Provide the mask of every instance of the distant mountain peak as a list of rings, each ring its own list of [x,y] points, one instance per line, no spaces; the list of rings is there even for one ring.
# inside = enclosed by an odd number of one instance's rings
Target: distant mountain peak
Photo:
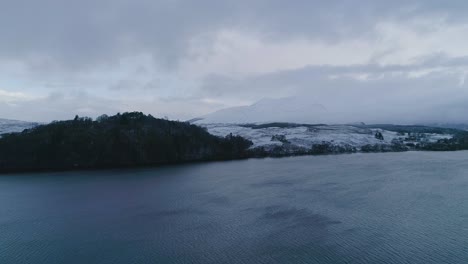
[[[287,97],[283,98],[264,98],[248,106],[240,106],[223,109],[199,118],[194,122],[201,123],[251,123],[274,122],[312,123],[322,123],[326,122],[325,113],[326,115],[327,110],[323,105],[318,104],[307,98],[295,97]]]

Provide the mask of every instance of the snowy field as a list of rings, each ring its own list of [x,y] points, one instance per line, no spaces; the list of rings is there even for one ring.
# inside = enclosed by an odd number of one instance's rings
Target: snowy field
[[[229,134],[238,135],[250,140],[254,143],[253,148],[263,146],[282,145],[283,142],[272,140],[272,136],[284,136],[287,141],[291,144],[300,147],[310,148],[315,144],[320,144],[326,142],[336,145],[349,145],[358,148],[370,144],[391,144],[396,141],[403,143],[434,142],[440,139],[452,138],[452,135],[446,134],[420,133],[418,139],[411,139],[408,134],[399,134],[396,132],[386,130],[365,128],[348,125],[303,126],[286,128],[275,127],[259,128],[244,127],[237,124],[221,124],[201,124],[200,126],[207,128],[208,132],[214,135],[223,137]],[[379,131],[383,136],[383,140],[378,139],[374,136]]]

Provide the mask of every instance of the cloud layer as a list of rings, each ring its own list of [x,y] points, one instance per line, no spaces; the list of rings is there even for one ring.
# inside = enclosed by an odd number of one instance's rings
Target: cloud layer
[[[55,0],[33,1],[18,0],[0,2],[0,117],[42,121],[69,118],[76,114],[94,117],[103,113],[111,114],[120,111],[136,110],[177,119],[190,119],[225,107],[251,104],[263,98],[301,97],[339,113],[344,121],[395,122],[466,122],[468,96],[464,79],[468,70],[468,20],[465,15],[468,8],[466,1],[359,1],[301,1],[287,2],[278,0],[236,1],[127,0],[95,1],[88,0],[71,2]]]

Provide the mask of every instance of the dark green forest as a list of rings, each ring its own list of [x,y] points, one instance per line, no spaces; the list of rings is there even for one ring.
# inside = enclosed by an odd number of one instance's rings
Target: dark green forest
[[[32,128],[19,133],[4,134],[0,140],[0,171],[49,170],[100,168],[154,165],[198,161],[236,159],[247,157],[247,150],[253,143],[241,137],[229,135],[224,138],[217,137],[210,134],[203,128],[188,123],[155,118],[140,112],[132,112],[108,116],[104,115],[93,121],[91,118],[75,116],[74,120],[58,121]]]

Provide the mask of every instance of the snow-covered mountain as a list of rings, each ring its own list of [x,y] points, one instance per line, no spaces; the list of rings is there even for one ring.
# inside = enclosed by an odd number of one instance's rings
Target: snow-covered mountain
[[[39,123],[22,121],[6,119],[1,119],[0,117],[0,135],[5,133],[20,132],[24,130],[24,129],[28,129],[33,127],[39,125]]]
[[[327,109],[322,105],[314,103],[307,98],[293,97],[287,97],[289,98],[271,99],[263,99],[249,106],[242,106],[223,109],[218,111],[201,117],[194,120],[194,123],[202,124],[215,123],[232,123],[281,122],[304,123],[322,123],[327,122],[327,115],[329,118],[329,113],[327,113]]]
[[[349,113],[341,111],[330,110],[319,104],[314,103],[310,98],[289,97],[278,99],[263,99],[252,105],[224,109],[190,121],[189,122],[206,128],[208,132],[217,136],[237,135],[253,141],[252,150],[259,150],[267,155],[282,155],[312,153],[327,153],[397,151],[420,149],[440,141],[451,139],[456,131],[449,129],[435,128],[419,126],[367,125],[361,122],[349,123]]]

